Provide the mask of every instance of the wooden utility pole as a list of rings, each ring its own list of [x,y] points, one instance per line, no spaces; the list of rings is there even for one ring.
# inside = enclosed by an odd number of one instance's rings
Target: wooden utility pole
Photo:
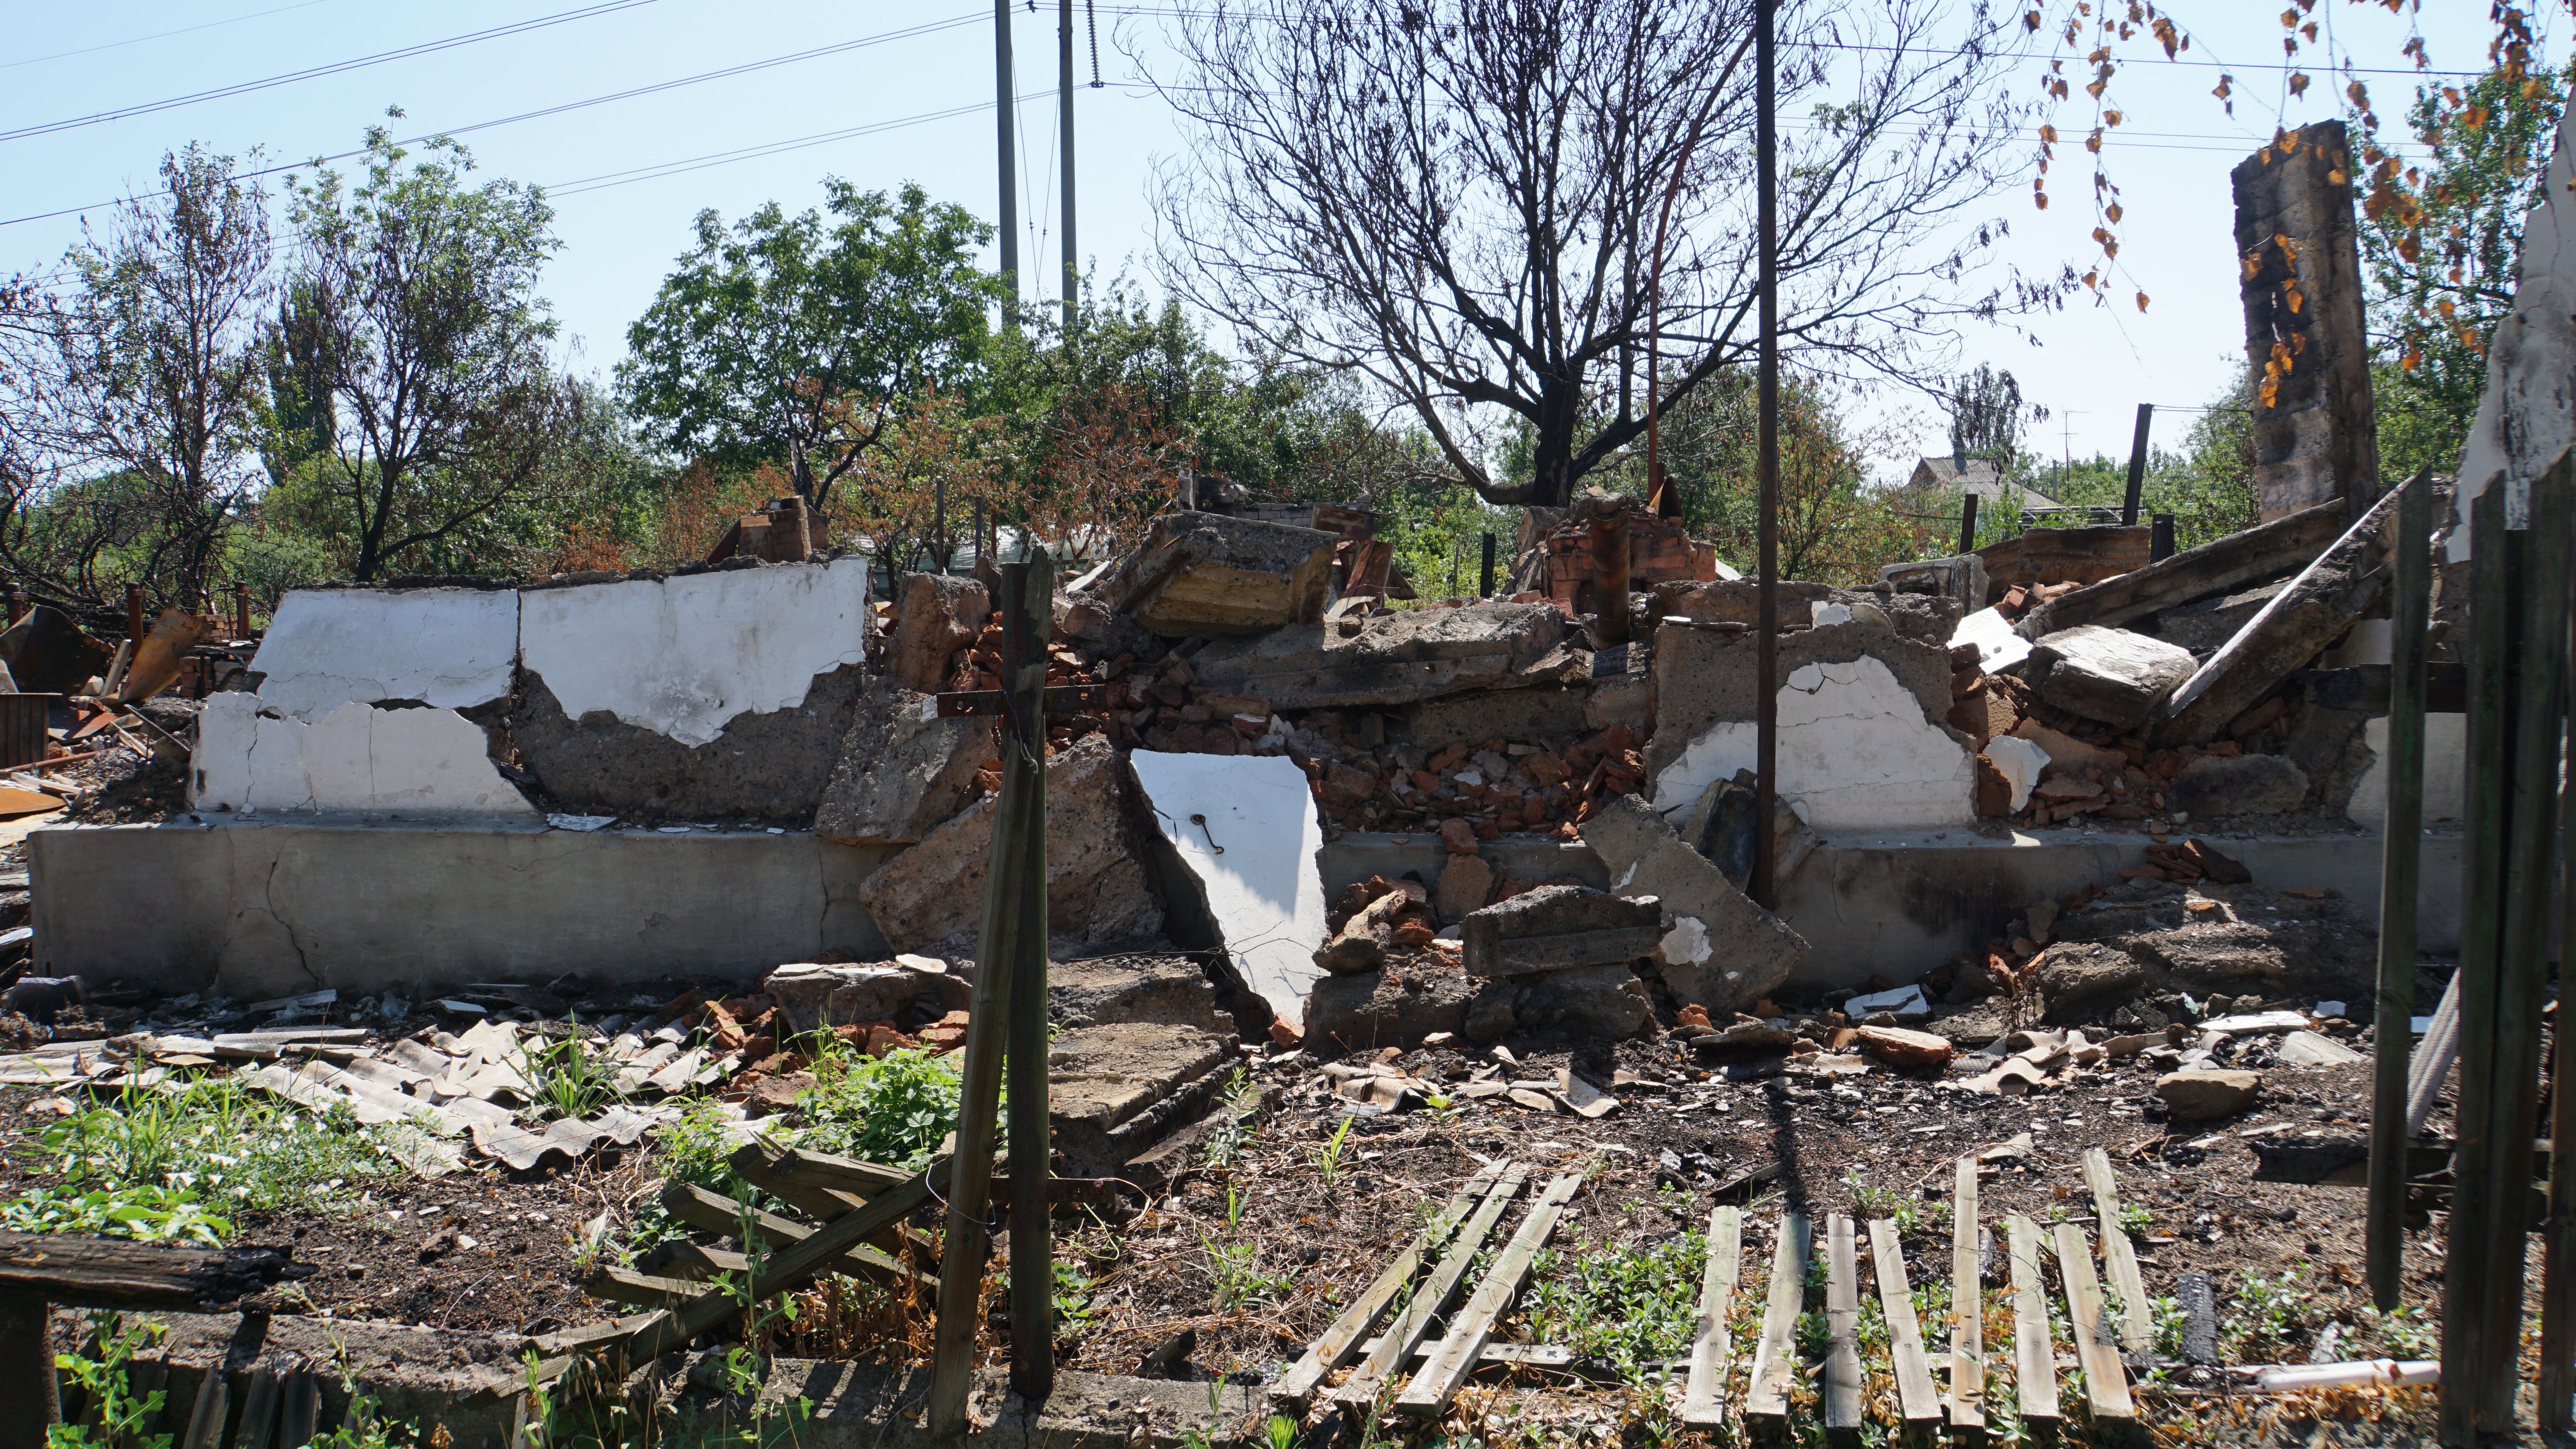
[[[985,1222],[1006,1051],[1009,1059],[1013,1212],[1010,1237],[1013,1386],[1027,1400],[1043,1399],[1052,1387],[1051,1237],[1048,1224],[1046,921],[1044,758],[1045,631],[1054,589],[1052,558],[1034,546],[1027,561],[999,565],[1003,622],[1002,787],[995,812],[972,1010],[963,1056],[960,1110],[952,1168],[926,1429],[935,1440],[963,1435],[988,1245]]]
[[[2124,526],[2136,526],[2141,505],[2144,476],[2148,460],[2149,441],[2154,404],[2141,402],[2137,407],[2132,451],[2128,466],[2122,521]]]
[[[2432,488],[2429,474],[2419,473],[2397,505],[2391,613],[2392,638],[2374,1045],[2375,1067],[2366,1247],[2366,1276],[2375,1305],[2384,1314],[2400,1304],[2408,1150],[2406,1103],[2416,963],[2429,610],[2431,583]]]
[[[1003,327],[1016,331],[1019,324],[1018,238],[1017,185],[1015,177],[1015,114],[1011,0],[996,0],[997,142],[999,194],[999,270],[1005,288],[1002,304]]]
[[[1777,673],[1778,595],[1777,565],[1779,360],[1777,303],[1778,231],[1775,64],[1776,0],[1755,0],[1759,266],[1758,443],[1758,547],[1755,849],[1751,877],[1753,899],[1765,909],[1776,909]]]

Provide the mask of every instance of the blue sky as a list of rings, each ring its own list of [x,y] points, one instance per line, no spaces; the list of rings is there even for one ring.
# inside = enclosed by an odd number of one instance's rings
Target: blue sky
[[[991,219],[996,201],[992,8],[967,1],[832,5],[786,0],[461,0],[439,7],[374,6],[359,0],[163,0],[112,7],[19,6],[0,57],[0,133],[50,125],[575,12],[580,18],[168,109],[0,141],[0,221],[90,206],[151,184],[162,151],[195,140],[236,155],[260,146],[274,163],[348,150],[390,104],[405,108],[398,135],[462,127],[783,56],[828,51],[732,76],[478,130],[465,137],[483,170],[550,187],[564,246],[547,273],[546,292],[580,348],[576,366],[606,372],[703,207],[734,217],[772,198],[797,209],[817,202],[826,173],[874,188],[912,180]],[[2022,324],[2040,346],[1998,329],[1966,338],[1965,359],[2010,367],[2053,416],[2031,439],[2047,453],[2126,452],[2135,404],[2201,405],[2242,365],[2226,172],[2283,121],[2332,116],[2338,83],[2323,76],[2302,101],[2284,94],[2274,8],[2190,0],[2174,11],[2199,39],[2186,61],[2226,63],[2237,78],[2233,119],[2209,95],[2215,70],[2141,63],[2123,72],[2113,96],[2130,115],[2108,152],[2127,210],[2120,298],[2143,288],[2152,307],[2078,305]],[[1158,20],[1125,1],[1098,5],[1100,89],[1090,89],[1091,43],[1078,29],[1079,237],[1098,278],[1128,271],[1151,283],[1150,174],[1184,144],[1168,110],[1138,79],[1138,56],[1160,58]],[[1042,292],[1053,292],[1056,9],[1014,11],[1027,258],[1044,261]],[[2037,213],[2025,187],[1995,197],[1991,213],[2011,225],[2002,258],[2037,273],[2091,260],[2081,151],[2061,146],[2059,205]],[[2375,4],[2326,2],[2317,8],[2359,65],[2394,69],[2405,27]],[[2437,67],[2482,65],[2485,5],[2439,0],[2418,18]],[[82,225],[78,213],[0,225],[0,271],[48,272]],[[1854,398],[1859,413],[1895,430],[1888,466],[1899,473],[1911,447],[1941,448],[1942,420],[1910,398]],[[2407,76],[2366,75],[2384,116],[2401,110]],[[2158,439],[2178,439],[2188,416],[2161,416]],[[2079,130],[2089,112],[2069,108],[2060,129]],[[2028,62],[2016,83],[2035,87],[2041,67]]]

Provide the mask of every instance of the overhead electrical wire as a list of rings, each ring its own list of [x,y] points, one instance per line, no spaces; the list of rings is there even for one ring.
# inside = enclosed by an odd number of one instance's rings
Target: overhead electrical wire
[[[77,49],[0,63],[0,70],[12,69],[123,48],[156,40],[212,29],[322,4],[329,0],[300,0],[293,4],[119,41],[107,42]]]

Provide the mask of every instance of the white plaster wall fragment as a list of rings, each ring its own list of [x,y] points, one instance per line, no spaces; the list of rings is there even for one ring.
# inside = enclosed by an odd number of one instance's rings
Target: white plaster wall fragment
[[[350,701],[413,700],[446,709],[466,708],[508,696],[519,643],[519,597],[513,590],[409,589],[296,590],[283,599],[250,667],[264,676],[258,695],[268,709],[309,722]]]
[[[2014,736],[1999,736],[1989,740],[1984,753],[2011,786],[2010,811],[2016,814],[2026,806],[2032,789],[2039,783],[2051,757],[2042,746],[2031,740]]]
[[[2576,155],[2571,155],[2570,138],[2576,138],[2576,109],[2561,119],[2539,203],[2526,216],[2513,310],[2498,324],[2488,346],[2486,381],[2459,467],[2454,505],[2458,521],[2449,536],[2445,556],[2452,563],[2471,557],[2472,502],[2499,479],[2508,487],[2505,510],[2508,526],[2521,527],[2527,514],[2528,485],[2576,440],[2576,218],[2559,209],[2562,204],[2576,206]]]
[[[266,712],[255,694],[232,692],[212,696],[200,720],[200,739],[194,762],[193,803],[198,810],[256,813],[331,812],[413,818],[534,817],[534,806],[500,774],[488,755],[485,732],[453,710],[422,707],[383,709],[361,702],[345,703],[310,724],[286,714]]]
[[[1808,664],[1791,673],[1778,695],[1780,794],[1817,831],[1934,828],[1973,823],[1974,758],[1955,737],[1925,720],[1921,704],[1880,660],[1865,655],[1853,661]],[[1655,807],[1666,812],[1688,804],[1714,779],[1731,776],[1755,763],[1755,726],[1750,722],[1718,722],[1690,741],[1683,753],[1656,778]]]
[[[732,719],[747,713],[768,713],[802,704],[815,676],[863,660],[868,617],[868,563],[854,556],[824,565],[788,565],[631,582],[529,591],[521,596],[521,661],[541,677],[571,720],[599,710],[692,747],[713,742]]]
[[[1705,962],[1712,952],[1704,921],[1694,916],[1676,915],[1673,927],[1659,941],[1659,950],[1666,963],[1695,965]],[[1635,867],[1632,863],[1629,874],[1633,876]]]
[[[1243,980],[1286,1021],[1303,1023],[1308,991],[1323,973],[1312,957],[1326,939],[1324,891],[1316,861],[1323,842],[1320,822],[1306,776],[1285,757],[1228,756],[1136,750],[1129,758],[1158,828],[1202,886],[1208,907]]]
[[[2422,818],[2426,823],[2464,819],[2467,754],[2466,715],[2458,713],[2428,713],[2425,717]],[[2373,760],[2352,791],[2346,813],[2354,822],[2377,828],[2384,825],[2387,806],[2388,719],[2383,716],[2364,721],[2364,740]]]

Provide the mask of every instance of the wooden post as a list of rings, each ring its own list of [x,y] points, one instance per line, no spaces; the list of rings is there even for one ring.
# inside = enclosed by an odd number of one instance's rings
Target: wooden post
[[[2557,955],[2562,1002],[2552,1031],[2555,1053],[2552,1074],[2552,1150],[2549,1161],[2546,1225],[2543,1230],[2542,1315],[2537,1423],[2543,1434],[2562,1437],[2576,1431],[2576,1168],[2557,1144],[2576,1143],[2576,1047],[2571,1049],[2564,997],[2571,970],[2576,970],[2576,909],[2563,908]],[[2559,901],[2576,901],[2576,850],[2564,850]],[[2560,829],[2576,829],[2576,778],[2561,786]],[[2562,689],[2576,692],[2576,628],[2570,629]],[[2564,455],[2552,476],[2564,475],[2570,466]],[[2378,1204],[2373,1200],[2375,1232]],[[2405,1075],[2399,1072],[2401,1095]]]
[[[1494,592],[1496,564],[1496,537],[1490,530],[1482,533],[1479,598],[1491,598]]]
[[[1977,518],[1979,507],[1979,495],[1969,491],[1963,495],[1963,508],[1957,553],[1964,555],[1974,551]]]
[[[29,1294],[0,1294],[0,1400],[18,1404],[21,1408],[5,1418],[12,1427],[0,1428],[0,1449],[43,1449],[48,1437],[48,1427],[60,1420],[59,1394],[49,1335],[49,1309],[45,1299]]]
[[[2399,502],[2394,543],[2391,676],[2374,1046],[2375,1069],[2367,1227],[2366,1276],[2375,1305],[2384,1314],[2400,1305],[2408,1144],[2406,1102],[2417,946],[2426,675],[2431,574],[2432,487],[2428,473],[2418,472]]]
[[[1014,765],[1028,776],[1029,810],[1009,845],[1017,859],[1016,927],[1008,935],[1011,1000],[1007,1043],[1010,1179],[1013,1203],[1009,1247],[1013,1349],[1011,1383],[1024,1400],[1034,1404],[1048,1398],[1053,1386],[1052,1263],[1048,1057],[1046,801],[1044,789],[1046,648],[1054,586],[1053,561],[1043,547],[1031,547],[1028,560],[1003,576],[1005,713]]]
[[[247,640],[251,638],[251,587],[247,581],[236,581],[233,586],[235,640]]]
[[[144,635],[144,596],[142,586],[138,583],[129,583],[125,590],[125,602],[127,618],[127,637],[134,647],[139,648]]]
[[[1006,1048],[1017,1044],[1025,1029],[1013,1020],[1024,950],[1035,952],[1042,984],[1045,942],[1043,719],[1044,642],[1027,637],[1051,612],[1053,562],[1038,548],[1027,562],[1000,566],[1005,616],[1006,691],[1002,789],[995,816],[974,998],[963,1059],[959,1124],[952,1168],[926,1430],[936,1440],[963,1436],[987,1248],[986,1226],[994,1139]],[[1033,1220],[1042,1252],[1051,1252],[1045,1224],[1047,1141],[1043,1130],[1045,998],[1042,986],[1027,1005],[1036,1021],[1039,1133],[1012,1151],[1015,1198],[1032,1206],[1013,1221],[1014,1270],[1023,1263],[1022,1232]],[[1021,1299],[1037,1297],[1041,1342],[1051,1341],[1051,1265],[1043,1258],[1034,1284],[1013,1275],[1014,1350],[1024,1347]],[[1021,1171],[1033,1160],[1038,1190],[1020,1193]],[[1051,1383],[1051,1343],[1039,1372]],[[1015,1361],[1015,1388],[1030,1368]]]
[[[1622,510],[1593,518],[1590,530],[1596,617],[1596,645],[1603,650],[1620,648],[1630,641],[1628,517]]]
[[[2148,458],[2148,448],[2154,404],[2141,402],[2137,407],[2132,450],[2128,466],[2122,520],[2123,526],[2135,527],[2141,503],[2143,484]]]
[[[2154,514],[2151,523],[2150,552],[2150,563],[2157,562],[2175,555],[2175,516],[2170,513]]]

